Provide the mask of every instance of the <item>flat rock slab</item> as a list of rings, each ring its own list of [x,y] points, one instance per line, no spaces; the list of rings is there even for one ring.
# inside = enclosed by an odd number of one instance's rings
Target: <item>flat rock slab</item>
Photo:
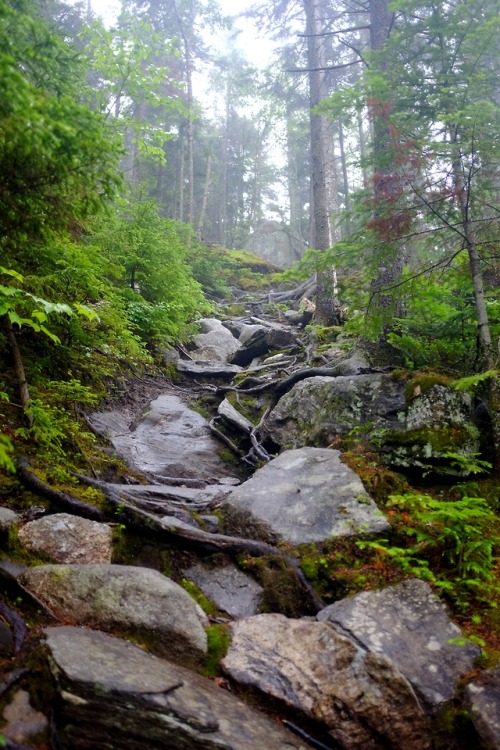
[[[429,710],[434,711],[453,698],[458,679],[472,669],[475,660],[480,654],[479,647],[463,639],[461,631],[449,618],[444,606],[424,581],[412,579],[382,590],[363,592],[328,606],[317,615],[318,620],[330,623],[355,639],[371,652],[385,656],[405,675]]]
[[[179,586],[156,570],[131,566],[107,565],[45,565],[29,569],[20,577],[21,583],[57,616],[67,621],[100,629],[136,634],[148,639],[158,653],[183,662],[201,662],[207,651],[207,638],[204,628],[208,623],[205,615],[197,603]]]
[[[91,420],[100,432],[107,433],[117,451],[139,470],[145,473],[178,477],[205,479],[210,482],[216,482],[221,478],[230,475],[228,468],[219,456],[220,444],[210,433],[207,422],[202,416],[185,405],[177,395],[165,394],[151,402],[148,409],[133,425],[129,426],[125,416],[117,410],[113,411],[93,414]]]
[[[264,591],[262,587],[252,578],[240,570],[235,565],[231,564],[209,568],[199,564],[184,571],[184,575],[196,585],[217,607],[235,618],[249,617],[257,613]]]
[[[236,375],[242,372],[243,368],[235,364],[221,363],[193,360],[183,360],[179,359],[176,363],[176,368],[179,372],[190,376],[212,378],[216,378],[226,380],[230,380]]]
[[[284,452],[255,473],[252,477],[234,490],[222,506],[227,532],[239,536],[260,539],[270,542],[284,540],[293,544],[320,542],[337,537],[381,533],[389,531],[389,525],[365,490],[358,476],[340,460],[340,451],[317,448],[302,448]]]
[[[500,665],[493,670],[489,670],[482,675],[480,681],[469,684],[465,690],[465,698],[473,723],[487,750],[500,750]]]
[[[47,516],[30,522],[19,529],[18,536],[22,544],[31,552],[37,554],[42,554],[56,562],[63,563],[111,563],[112,553],[112,530],[108,525],[64,513]]]
[[[322,724],[343,750],[428,750],[431,746],[429,723],[409,682],[385,657],[368,653],[351,639],[339,633],[328,623],[290,619],[278,614],[263,614],[233,623],[231,645],[222,665],[225,671],[240,684],[252,687],[277,699],[304,716]]]
[[[271,750],[307,750],[307,746],[273,721],[248,707],[204,677],[157,658],[126,642],[102,633],[67,627],[45,629],[49,665],[56,680],[59,697],[59,708],[55,719],[62,750],[143,750],[148,747],[157,750]]]
[[[163,484],[153,485],[128,485],[108,483],[108,487],[116,491],[125,493],[130,497],[148,501],[164,501],[167,506],[171,502],[178,502],[189,508],[207,507],[212,505],[216,505],[229,495],[233,488],[232,484],[218,484],[208,485],[203,488],[195,488],[182,486],[175,486]]]

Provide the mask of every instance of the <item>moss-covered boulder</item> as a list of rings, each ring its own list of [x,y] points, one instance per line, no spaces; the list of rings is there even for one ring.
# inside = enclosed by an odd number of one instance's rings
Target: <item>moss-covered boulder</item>
[[[301,381],[282,397],[270,415],[265,429],[267,437],[284,449],[308,446],[324,447],[333,443],[345,446],[362,440],[371,448],[379,451],[385,463],[394,468],[412,471],[464,475],[474,470],[480,443],[478,430],[474,424],[471,398],[466,394],[458,392],[443,382],[425,380],[424,386],[414,379],[411,388],[402,380],[383,374],[360,375],[332,377],[312,377]]]

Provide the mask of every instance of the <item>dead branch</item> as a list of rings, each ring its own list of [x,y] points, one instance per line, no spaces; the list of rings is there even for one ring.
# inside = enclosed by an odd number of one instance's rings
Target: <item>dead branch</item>
[[[23,458],[16,459],[17,476],[23,485],[28,489],[38,495],[47,498],[56,508],[60,508],[79,516],[90,519],[100,521],[104,521],[104,515],[102,511],[95,507],[81,501],[64,492],[58,491],[46,484],[35,475],[29,468],[30,465],[27,459]]]
[[[224,443],[238,458],[242,458],[242,454],[238,448],[222,431],[218,430],[215,426],[215,422],[221,419],[218,417],[214,417],[209,423],[209,427],[212,434]]]

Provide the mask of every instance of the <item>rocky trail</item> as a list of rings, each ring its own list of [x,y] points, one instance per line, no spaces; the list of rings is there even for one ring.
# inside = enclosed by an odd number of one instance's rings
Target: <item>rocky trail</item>
[[[19,464],[20,481],[50,502],[49,510],[30,520],[0,507],[0,534],[16,528],[20,544],[41,562],[21,568],[5,558],[0,563],[0,576],[10,601],[23,601],[30,612],[29,628],[11,605],[0,603],[0,654],[5,673],[0,686],[6,747],[80,749],[269,750],[320,748],[334,750],[402,750],[500,748],[500,672],[474,673],[481,648],[464,638],[427,582],[410,577],[385,587],[351,594],[340,587],[327,603],[304,563],[338,541],[376,539],[391,533],[389,521],[335,447],[339,439],[362,428],[378,436],[388,466],[406,472],[415,466],[443,464],[449,445],[431,446],[421,437],[431,423],[442,432],[463,433],[461,448],[473,454],[477,447],[466,428],[474,419],[470,398],[437,383],[408,395],[408,384],[371,365],[361,353],[336,347],[319,350],[299,326],[303,318],[275,320],[252,308],[246,317],[223,321],[206,319],[188,349],[167,353],[172,381],[152,377],[132,384],[100,411],[86,416],[90,427],[131,469],[114,476],[90,472],[77,478],[107,499],[103,510],[51,490],[24,464]],[[469,712],[458,733],[445,717],[466,707]]]

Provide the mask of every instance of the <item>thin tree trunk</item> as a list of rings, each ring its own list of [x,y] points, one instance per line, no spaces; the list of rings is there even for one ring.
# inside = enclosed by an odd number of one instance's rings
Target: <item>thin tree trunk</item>
[[[21,406],[30,427],[33,423],[33,416],[29,413],[30,397],[26,375],[22,358],[17,339],[11,323],[7,315],[3,315],[3,325],[12,353],[14,369],[18,385]]]
[[[203,228],[205,219],[210,183],[211,170],[212,158],[211,154],[208,154],[206,174],[205,178],[201,208],[196,230],[197,238],[201,241],[203,234]]]

